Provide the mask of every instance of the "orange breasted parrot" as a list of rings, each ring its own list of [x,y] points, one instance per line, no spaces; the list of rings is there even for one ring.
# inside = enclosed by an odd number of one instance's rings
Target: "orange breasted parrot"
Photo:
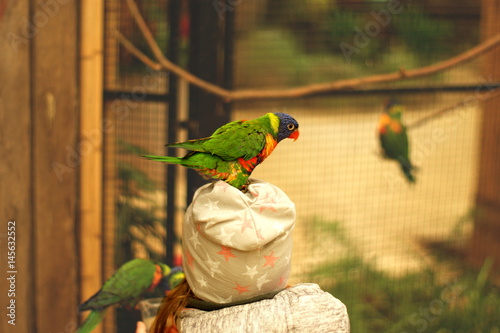
[[[89,333],[101,322],[106,309],[110,306],[116,304],[127,306],[134,307],[144,294],[153,291],[157,286],[163,288],[165,292],[170,288],[176,287],[170,280],[172,273],[176,273],[175,278],[178,276],[178,270],[171,269],[165,264],[151,260],[141,259],[133,259],[124,264],[107,280],[99,291],[79,306],[79,311],[92,310],[86,319],[78,329],[77,333]]]
[[[386,104],[384,112],[379,119],[378,132],[381,146],[383,151],[384,157],[398,161],[403,172],[407,180],[411,183],[415,183],[415,179],[413,172],[415,168],[409,158],[409,144],[406,129],[401,120],[403,111],[403,107],[396,101],[390,101]]]
[[[251,120],[244,120],[231,122],[218,128],[210,137],[169,144],[165,145],[169,147],[184,148],[190,151],[183,157],[159,156],[146,155],[145,157],[157,161],[173,164],[177,164],[194,169],[204,176],[222,180],[241,190],[245,189],[248,179],[255,167],[266,159],[282,139],[289,138],[296,140],[299,136],[298,123],[293,117],[284,113],[268,113],[264,116]]]

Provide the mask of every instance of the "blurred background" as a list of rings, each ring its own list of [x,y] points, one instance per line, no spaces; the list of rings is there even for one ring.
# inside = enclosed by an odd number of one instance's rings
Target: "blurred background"
[[[447,70],[428,76],[327,92],[299,98],[252,98],[231,102],[188,84],[186,80],[166,71],[153,70],[130,53],[116,37],[117,30],[149,57],[154,58],[125,0],[86,1],[5,1],[0,7],[0,35],[6,51],[0,55],[1,73],[8,79],[0,84],[0,117],[3,123],[1,151],[6,160],[1,167],[2,236],[6,233],[8,220],[16,220],[17,278],[17,313],[20,332],[74,332],[80,319],[76,306],[96,292],[117,267],[134,257],[158,259],[170,265],[181,265],[180,237],[183,214],[196,188],[207,182],[194,172],[142,159],[142,154],[183,154],[164,147],[164,143],[207,136],[227,121],[255,118],[269,112],[287,112],[299,121],[301,134],[298,141],[285,140],[252,175],[281,187],[296,204],[297,210],[291,283],[316,282],[347,305],[353,332],[500,332],[500,301],[498,273],[500,255],[500,104],[500,53],[498,47]],[[474,1],[294,0],[220,0],[208,1],[150,0],[136,2],[164,56],[199,77],[227,89],[282,89],[414,69],[444,61],[500,34],[500,4],[495,0]],[[417,167],[415,184],[408,183],[396,162],[382,158],[377,129],[385,102],[395,98],[403,105],[412,161]],[[122,309],[110,312],[96,332],[133,332],[139,314]],[[0,290],[0,304],[8,304],[7,291]],[[2,331],[8,332],[11,326],[1,322]]]

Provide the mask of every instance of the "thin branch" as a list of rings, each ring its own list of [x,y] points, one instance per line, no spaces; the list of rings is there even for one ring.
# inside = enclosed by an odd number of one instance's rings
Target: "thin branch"
[[[411,70],[407,70],[403,68],[396,72],[330,82],[313,84],[294,88],[274,89],[264,89],[228,90],[201,79],[168,60],[163,54],[136,5],[134,0],[126,0],[132,15],[148,45],[156,58],[157,64],[148,58],[141,52],[129,41],[120,34],[119,40],[123,46],[136,56],[143,55],[139,59],[149,66],[153,65],[157,68],[170,71],[183,78],[190,83],[206,91],[221,97],[227,101],[255,99],[268,99],[297,98],[331,91],[348,90],[367,85],[384,83],[427,76],[441,72],[465,62],[470,61],[478,56],[491,50],[500,44],[500,34],[496,35],[473,48],[457,56],[435,64]]]
[[[487,93],[469,98],[465,98],[461,101],[450,106],[445,107],[434,112],[417,120],[411,124],[407,125],[407,129],[414,129],[420,127],[430,121],[444,114],[449,112],[454,111],[459,108],[466,106],[474,102],[484,102],[493,98],[500,96],[500,88],[494,90]]]
[[[115,35],[115,36],[124,47],[133,55],[146,65],[155,70],[160,70],[163,68],[160,64],[156,62],[151,59],[136,47],[125,37],[116,29],[112,30]]]
[[[230,99],[231,92],[218,86],[197,77],[167,59],[162,52],[139,10],[134,0],[127,0],[127,4],[132,15],[142,34],[155,57],[163,69],[170,71],[183,78],[190,83],[197,86],[202,89],[219,96],[228,99]]]

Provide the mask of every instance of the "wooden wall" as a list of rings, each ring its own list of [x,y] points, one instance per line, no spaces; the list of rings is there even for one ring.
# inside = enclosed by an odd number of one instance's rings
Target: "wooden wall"
[[[99,163],[94,163],[101,151],[100,145],[90,141],[85,130],[93,130],[101,121],[99,104],[102,94],[98,82],[103,81],[95,61],[100,49],[88,45],[80,45],[81,24],[85,17],[100,20],[95,15],[95,5],[103,2],[56,0],[52,1],[30,0],[8,0],[0,3],[0,74],[0,154],[2,158],[0,165],[0,314],[0,332],[74,332],[79,320],[77,305],[90,291],[95,292],[101,283],[99,246],[92,246],[92,239],[99,236],[92,232],[86,238],[80,237],[87,222],[93,218],[99,229],[101,212],[99,197],[88,198],[94,193],[101,193]],[[7,233],[8,221],[15,221],[15,273],[8,273],[7,260]],[[15,300],[15,326],[9,324],[6,314],[11,299]],[[5,278],[15,274],[15,295],[9,294]],[[86,12],[79,7],[94,6],[94,13]],[[90,260],[87,249],[91,247],[95,254]],[[82,278],[81,271],[93,276]],[[82,251],[87,251],[87,256],[82,260]],[[85,103],[80,104],[81,98],[85,98]],[[94,30],[100,26],[94,22]],[[93,274],[88,272],[95,268]]]
[[[475,223],[473,236],[471,241],[469,257],[474,264],[478,266],[482,265],[487,257],[495,258],[495,266],[500,270],[500,111],[500,97],[496,97],[483,103],[483,115],[481,131],[479,173],[477,199],[477,215]],[[496,0],[482,0],[482,29],[483,39],[494,36],[500,33],[500,22],[497,17],[500,12],[500,2]],[[483,66],[483,77],[489,82],[500,82],[500,47],[485,55]]]
[[[25,22],[19,18],[29,18],[29,2],[25,0],[7,2],[0,11],[0,44],[2,48],[0,55],[0,72],[2,76],[0,80],[0,155],[2,159],[0,166],[0,280],[0,332],[32,332],[36,322],[34,317],[36,305],[34,296],[35,288],[33,277],[35,268],[33,260],[34,222],[35,216],[33,200],[34,178],[31,171],[35,166],[33,162],[33,142],[32,129],[35,125],[31,117],[31,66],[30,62],[31,44],[23,35],[28,33]],[[15,297],[9,297],[6,284],[7,272],[7,225],[9,220],[15,221],[15,268],[17,272],[15,282]],[[11,299],[15,299],[15,327],[8,323],[6,312]]]

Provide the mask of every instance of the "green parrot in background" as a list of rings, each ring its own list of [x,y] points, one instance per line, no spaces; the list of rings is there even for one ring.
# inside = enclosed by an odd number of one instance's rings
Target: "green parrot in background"
[[[158,156],[146,155],[144,157],[157,161],[173,164],[177,164],[194,169],[204,176],[222,180],[241,190],[245,189],[249,177],[256,166],[264,161],[271,153],[279,142],[287,137],[295,140],[299,137],[298,122],[288,114],[282,113],[268,113],[264,116],[251,120],[244,120],[231,122],[218,128],[210,137],[169,144],[165,145],[169,147],[184,148],[190,151],[183,157]]]
[[[403,172],[407,180],[411,183],[415,183],[415,178],[413,174],[415,168],[409,158],[409,143],[406,129],[401,120],[403,111],[403,107],[396,101],[391,100],[386,104],[385,109],[379,120],[378,131],[381,146],[383,151],[384,157],[398,161]]]
[[[179,279],[179,274],[184,275],[176,268],[172,269],[168,266],[162,263],[151,260],[141,259],[133,259],[124,264],[107,280],[99,291],[79,306],[79,311],[92,310],[86,319],[78,329],[77,333],[89,333],[102,321],[105,311],[110,306],[116,304],[127,306],[134,307],[144,294],[152,291],[158,286],[165,292],[176,286],[183,279]]]

